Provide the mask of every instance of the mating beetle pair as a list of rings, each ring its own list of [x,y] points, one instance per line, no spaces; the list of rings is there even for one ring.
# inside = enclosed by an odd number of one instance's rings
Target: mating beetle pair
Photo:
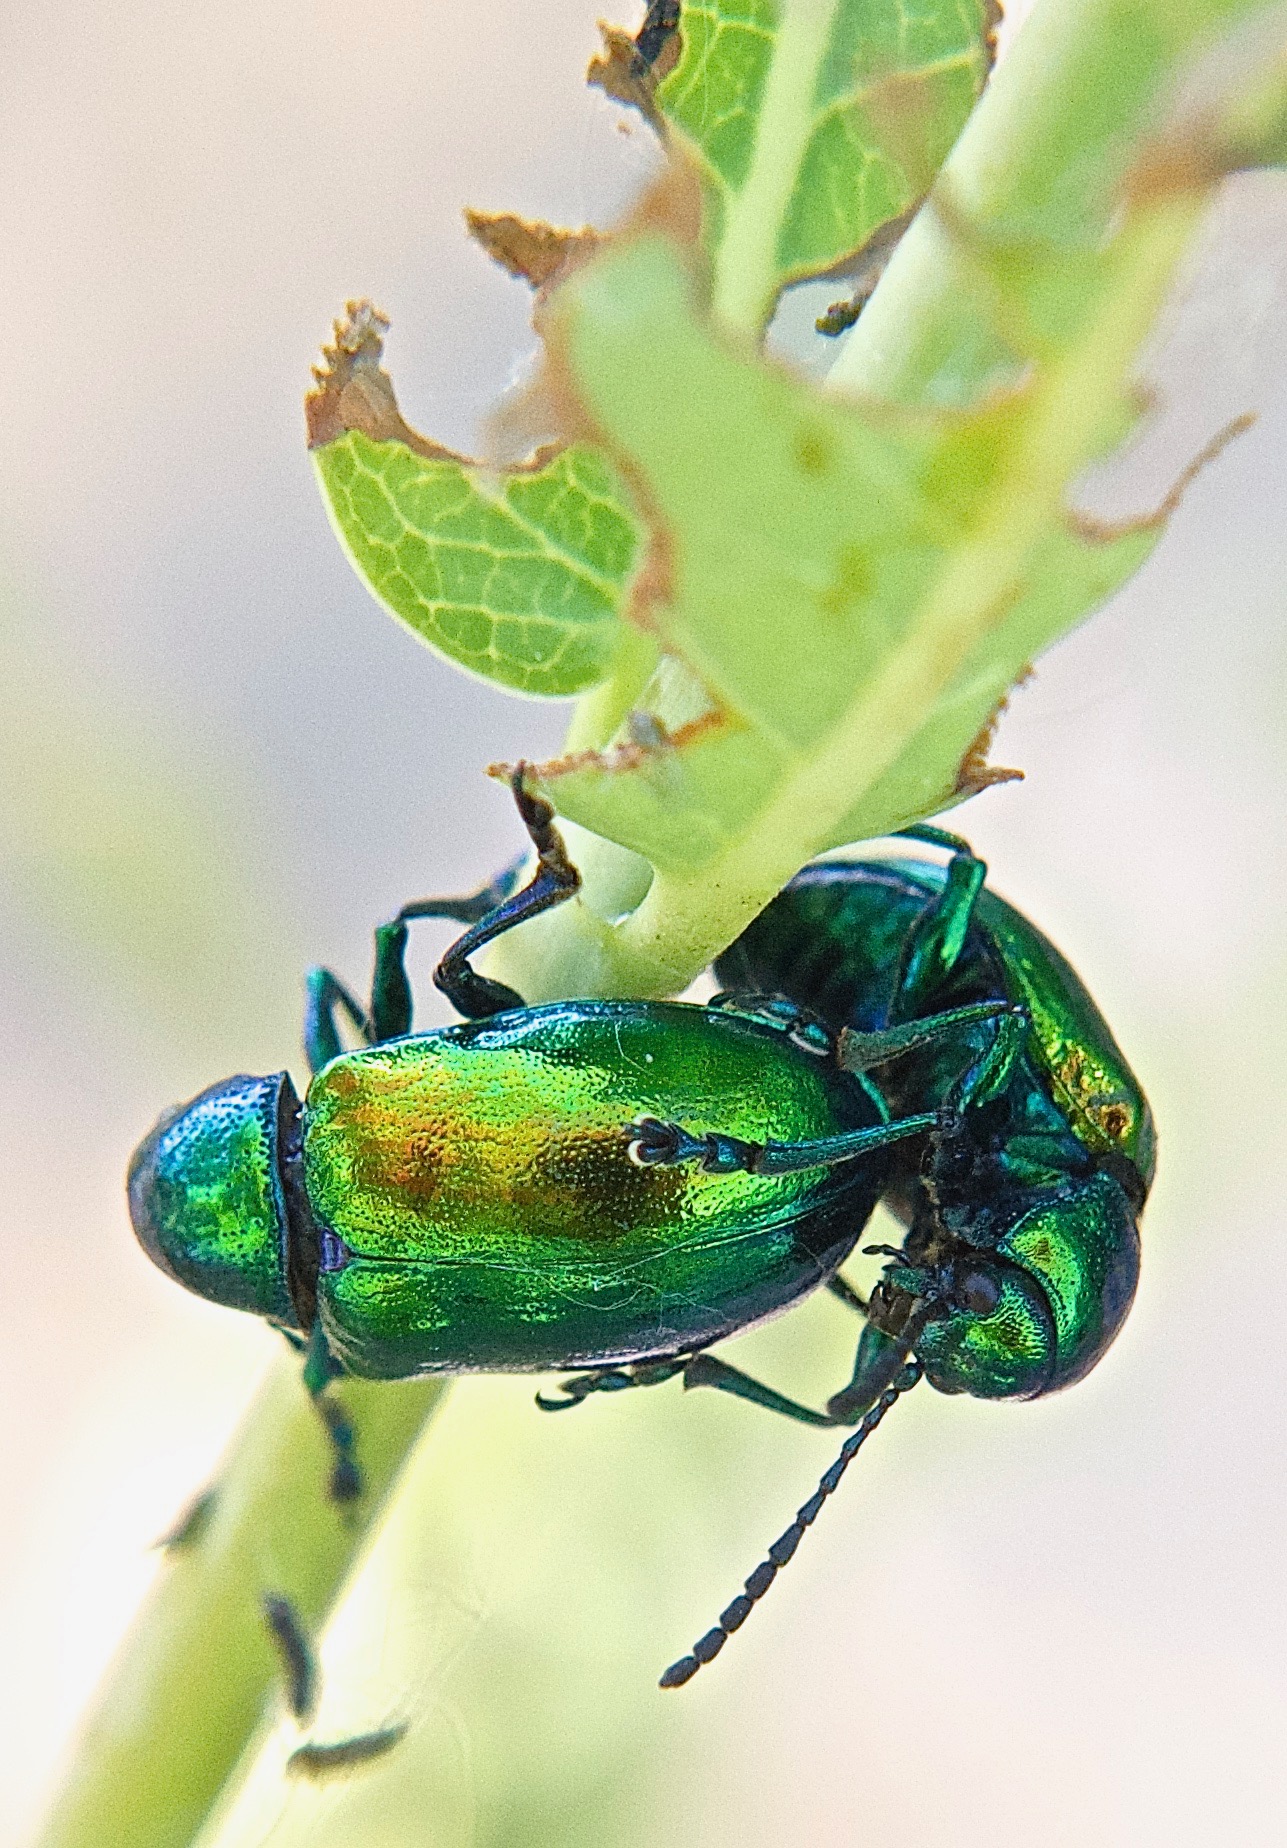
[[[1115,1337],[1133,1298],[1139,1265],[1138,1215],[1153,1175],[1154,1143],[1149,1107],[1097,1009],[1072,969],[1036,929],[984,887],[985,867],[957,838],[921,828],[914,837],[952,850],[946,867],[919,860],[818,863],[796,878],[715,964],[730,992],[710,1004],[570,1001],[535,1007],[471,969],[469,957],[505,930],[574,894],[579,884],[547,807],[516,775],[513,792],[539,858],[526,886],[507,874],[473,899],[417,902],[377,931],[372,1001],[366,1010],[325,970],[310,974],[305,1042],[314,1077],[302,1105],[287,1075],[232,1078],[161,1121],[135,1154],[128,1183],[135,1232],[157,1264],[202,1296],[263,1315],[309,1346],[315,1384],[331,1369],[379,1379],[480,1370],[569,1370],[551,1409],[680,1375],[811,1424],[856,1425],[836,1464],[715,1628],[662,1679],[680,1686],[746,1618],[883,1412],[924,1374],[939,1391],[1031,1399],[1082,1378]],[[709,1355],[711,1347],[825,1284],[865,1317],[853,1377],[818,1413]],[[409,920],[446,916],[469,925],[434,973],[466,1023],[414,1036],[404,958]],[[909,1228],[867,1303],[836,1275],[882,1196]],[[367,1044],[345,1053],[336,1024],[343,1013]]]

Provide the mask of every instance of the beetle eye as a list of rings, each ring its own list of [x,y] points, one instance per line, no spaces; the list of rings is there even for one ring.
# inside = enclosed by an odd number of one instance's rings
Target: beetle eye
[[[983,1316],[990,1315],[996,1308],[1000,1300],[1001,1292],[1000,1285],[992,1275],[980,1270],[970,1270],[960,1277],[954,1296],[959,1306],[969,1312]]]

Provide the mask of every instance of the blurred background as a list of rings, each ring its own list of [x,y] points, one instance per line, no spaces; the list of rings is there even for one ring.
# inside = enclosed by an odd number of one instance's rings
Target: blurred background
[[[993,755],[1028,776],[960,813],[1002,890],[1045,926],[1089,982],[1151,1094],[1163,1136],[1139,1305],[1113,1354],[1079,1390],[1036,1407],[994,1408],[918,1393],[890,1422],[745,1634],[681,1697],[656,1693],[656,1673],[705,1629],[832,1458],[834,1439],[674,1388],[543,1420],[525,1380],[463,1383],[428,1437],[398,1517],[328,1643],[323,1734],[411,1719],[406,1747],[348,1785],[283,1788],[271,1745],[219,1844],[362,1842],[363,1848],[954,1843],[964,1848],[1282,1840],[1287,1648],[1284,1326],[1287,991],[1286,728],[1287,180],[1257,175],[1231,186],[1152,365],[1159,415],[1086,501],[1109,511],[1146,507],[1219,423],[1248,408],[1261,419],[1192,489],[1154,560],[1113,606],[1044,660],[1003,723]],[[598,0],[290,0],[190,10],[150,0],[53,0],[0,14],[0,252],[10,333],[0,380],[0,1144],[0,1843],[27,1839],[82,1708],[156,1569],[150,1544],[207,1474],[275,1348],[268,1330],[188,1298],[150,1267],[130,1237],[121,1182],[129,1150],[163,1107],[232,1070],[299,1069],[300,973],[316,959],[364,982],[373,923],[414,893],[469,888],[514,853],[514,818],[483,765],[555,746],[567,715],[471,683],[418,645],[367,599],[329,532],[304,449],[300,399],[317,346],[348,295],[369,294],[392,315],[390,363],[410,419],[465,447],[531,350],[527,297],[465,241],[463,204],[606,223],[651,169],[648,131],[581,86]],[[829,1298],[744,1341],[737,1359],[815,1398],[848,1376],[854,1329]],[[429,925],[415,954],[423,986],[439,940]],[[790,309],[797,348],[817,302]]]

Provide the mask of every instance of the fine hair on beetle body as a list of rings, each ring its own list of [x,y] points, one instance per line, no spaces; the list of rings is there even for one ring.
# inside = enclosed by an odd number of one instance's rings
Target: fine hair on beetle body
[[[877,1423],[923,1377],[940,1392],[1014,1401],[1039,1397],[1083,1378],[1117,1336],[1134,1294],[1139,1264],[1138,1218],[1154,1172],[1154,1131],[1147,1100],[1079,977],[1038,930],[986,887],[986,868],[959,837],[920,827],[906,836],[948,857],[833,860],[805,868],[714,964],[724,991],[710,1003],[572,1000],[535,1006],[472,968],[471,957],[513,926],[575,896],[580,883],[547,804],[518,766],[511,790],[537,859],[527,879],[512,867],[473,896],[414,901],[376,930],[374,978],[365,1005],[326,969],[309,972],[304,1039],[312,1080],[302,1100],[287,1075],[230,1078],[162,1119],[136,1152],[128,1180],[134,1229],[153,1260],[192,1291],[271,1320],[300,1348],[333,1443],[335,1497],[361,1493],[361,1458],[328,1386],[346,1373],[377,1380],[474,1371],[564,1372],[546,1411],[673,1379],[722,1391],[807,1425],[853,1427],[835,1464],[714,1627],[661,1680],[682,1686],[747,1618]],[[709,1349],[822,1287],[861,1319],[852,1375],[819,1410],[718,1359]],[[445,917],[465,926],[433,974],[463,1022],[416,1035],[404,959],[410,922]],[[867,1302],[838,1275],[882,1198],[905,1228]],[[363,1043],[345,1050],[341,1018]]]

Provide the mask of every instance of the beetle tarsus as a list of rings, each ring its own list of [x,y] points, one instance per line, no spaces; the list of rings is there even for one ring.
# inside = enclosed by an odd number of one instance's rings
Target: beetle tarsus
[[[557,1391],[564,1397],[548,1398],[539,1391],[535,1396],[537,1407],[548,1412],[560,1412],[582,1403],[590,1394],[602,1392],[610,1393],[663,1383],[685,1369],[689,1363],[684,1357],[659,1361],[637,1363],[628,1367],[603,1368],[572,1375],[558,1383]]]
[[[328,1490],[330,1499],[337,1504],[345,1504],[359,1499],[363,1491],[363,1479],[356,1457],[356,1434],[354,1426],[337,1399],[328,1391],[315,1395],[315,1401],[332,1446],[333,1461]]]

